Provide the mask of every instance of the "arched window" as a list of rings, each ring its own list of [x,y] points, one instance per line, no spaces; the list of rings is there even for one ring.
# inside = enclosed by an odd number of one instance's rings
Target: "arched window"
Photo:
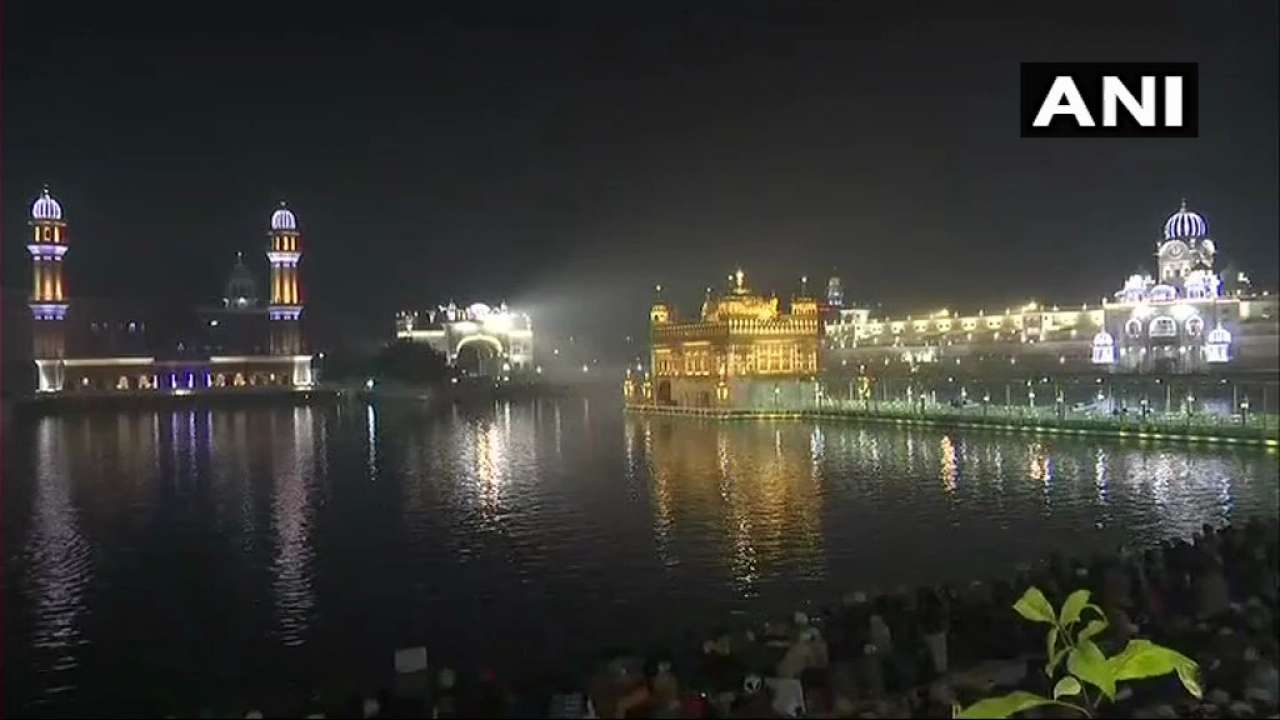
[[[1151,338],[1161,338],[1176,337],[1177,333],[1177,323],[1172,317],[1166,316],[1159,316],[1152,320],[1148,333]]]
[[[1205,353],[1206,361],[1212,363],[1224,363],[1229,361],[1229,349],[1231,341],[1231,335],[1226,329],[1219,326],[1210,332],[1206,338]]]
[[[1185,323],[1185,329],[1187,334],[1191,337],[1199,337],[1203,331],[1204,325],[1204,321],[1198,316],[1194,316],[1187,319]]]
[[[1112,364],[1115,360],[1114,338],[1108,333],[1103,331],[1095,335],[1092,345],[1092,364]]]
[[[1126,334],[1131,338],[1136,339],[1141,337],[1143,332],[1143,326],[1141,321],[1136,318],[1132,318],[1126,322],[1125,328]]]

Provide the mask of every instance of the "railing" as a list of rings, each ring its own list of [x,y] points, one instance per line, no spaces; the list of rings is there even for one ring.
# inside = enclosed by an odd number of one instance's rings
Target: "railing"
[[[1060,412],[1051,407],[1025,408],[995,405],[955,407],[948,405],[898,401],[877,402],[823,399],[814,409],[753,409],[709,408],[628,403],[627,410],[657,414],[692,416],[719,419],[858,419],[904,423],[1065,434],[1095,435],[1253,444],[1280,446],[1280,415],[1255,413],[1245,416],[1173,413],[1149,413],[1145,416],[1117,416],[1080,412]]]

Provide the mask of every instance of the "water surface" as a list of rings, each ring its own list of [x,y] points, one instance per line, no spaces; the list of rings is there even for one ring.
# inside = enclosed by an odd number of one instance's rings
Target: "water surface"
[[[394,647],[426,643],[434,659],[528,674],[573,667],[608,643],[651,643],[707,628],[733,610],[778,611],[834,600],[845,591],[998,574],[1057,549],[1081,553],[1128,543],[1137,547],[1250,515],[1277,514],[1277,457],[1264,449],[1158,444],[830,422],[733,422],[623,415],[612,397],[549,399],[437,411],[414,405],[269,407],[103,412],[17,420],[6,427],[4,454],[4,705],[9,714],[168,712],[202,706],[239,708],[281,691],[302,692],[309,685],[348,689],[385,679]]]

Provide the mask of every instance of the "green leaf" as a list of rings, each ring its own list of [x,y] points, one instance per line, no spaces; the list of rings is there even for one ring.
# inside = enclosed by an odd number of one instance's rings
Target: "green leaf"
[[[1060,626],[1064,629],[1079,620],[1082,612],[1088,603],[1090,595],[1089,591],[1085,589],[1081,589],[1074,592],[1069,595],[1063,604],[1058,619]]]
[[[1088,640],[1105,630],[1108,626],[1108,622],[1104,619],[1102,620],[1092,620],[1081,630],[1077,636],[1077,642]]]
[[[1201,697],[1202,691],[1198,681],[1198,665],[1191,659],[1173,650],[1153,643],[1147,640],[1131,640],[1121,652],[1106,661],[1111,668],[1116,680],[1140,679],[1160,676],[1175,672],[1188,692],[1197,698]]]
[[[1046,638],[1046,656],[1049,661],[1046,665],[1045,670],[1047,676],[1052,678],[1052,669],[1056,664],[1054,660],[1059,631],[1056,625],[1050,628]]]
[[[1016,611],[1025,618],[1034,622],[1044,622],[1052,625],[1056,623],[1056,616],[1052,607],[1041,591],[1031,586],[1013,606]]]
[[[1081,642],[1068,654],[1067,665],[1069,672],[1078,678],[1098,688],[1110,700],[1114,699],[1116,679],[1114,669],[1108,664],[1108,660],[1091,640],[1086,640]]]
[[[1068,675],[1059,680],[1054,687],[1053,694],[1055,700],[1065,696],[1071,696],[1079,694],[1083,688],[1075,677]]]
[[[1203,698],[1203,690],[1199,682],[1199,677],[1198,667],[1194,663],[1190,666],[1180,664],[1175,666],[1175,670],[1182,684],[1187,691],[1198,700]]]
[[[1056,651],[1047,664],[1045,669],[1047,677],[1051,678],[1056,670],[1058,665],[1070,650],[1070,647],[1065,645]]]
[[[1052,704],[1053,700],[1029,692],[1017,691],[1003,696],[981,700],[955,714],[955,718],[1006,718],[1015,713],[1043,705]]]

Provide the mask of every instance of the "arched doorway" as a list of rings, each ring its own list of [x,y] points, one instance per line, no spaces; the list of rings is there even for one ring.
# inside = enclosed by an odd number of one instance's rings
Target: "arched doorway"
[[[460,342],[457,348],[453,364],[468,375],[473,376],[492,376],[501,374],[503,361],[501,342],[495,338],[483,334],[466,338]]]

